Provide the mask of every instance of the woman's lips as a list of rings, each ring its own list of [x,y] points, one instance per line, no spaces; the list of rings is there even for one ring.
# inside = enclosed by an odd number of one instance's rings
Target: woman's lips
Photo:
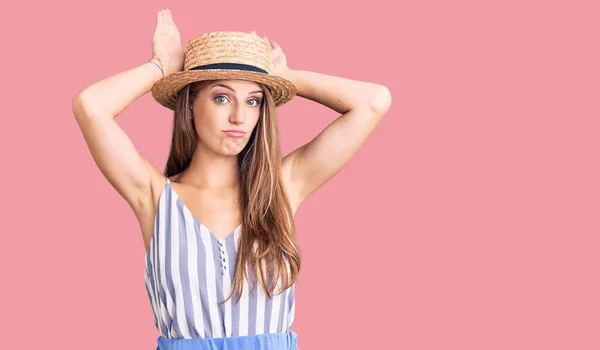
[[[227,130],[225,131],[224,131],[227,135],[235,137],[241,137],[245,135],[245,132],[241,131],[231,130]]]

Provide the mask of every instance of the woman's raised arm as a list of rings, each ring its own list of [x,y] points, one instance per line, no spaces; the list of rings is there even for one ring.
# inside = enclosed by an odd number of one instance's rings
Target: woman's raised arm
[[[391,94],[385,86],[369,82],[359,81],[312,72],[289,69],[281,72],[282,77],[288,79],[297,87],[298,95],[324,105],[342,114],[317,135],[314,139],[285,156],[282,165],[282,170],[290,185],[289,192],[294,206],[298,207],[302,201],[324,184],[342,169],[352,158],[387,112],[391,104]]]
[[[131,141],[114,119],[130,104],[144,94],[150,91],[154,83],[163,76],[183,68],[183,56],[179,35],[168,10],[159,10],[157,18],[157,25],[152,44],[153,56],[161,57],[133,68],[105,78],[83,89],[72,99],[72,110],[93,158],[103,175],[119,193],[134,209],[140,205],[145,205],[151,194],[151,179],[161,172],[138,153]]]

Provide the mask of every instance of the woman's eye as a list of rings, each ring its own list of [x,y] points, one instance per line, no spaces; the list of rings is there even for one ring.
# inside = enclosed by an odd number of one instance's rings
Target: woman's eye
[[[218,102],[222,102],[218,100],[221,98],[222,98],[226,100],[227,98],[223,95],[219,95],[215,97],[215,100]]]
[[[257,102],[252,106],[256,106],[260,104],[261,102],[260,100],[256,99],[252,99],[249,101],[253,101]]]
[[[219,95],[214,98],[216,102],[221,103],[223,103],[227,101],[229,99],[224,95]],[[253,101],[256,103],[251,105],[254,106],[260,105],[261,101],[258,99],[252,99],[249,101]]]

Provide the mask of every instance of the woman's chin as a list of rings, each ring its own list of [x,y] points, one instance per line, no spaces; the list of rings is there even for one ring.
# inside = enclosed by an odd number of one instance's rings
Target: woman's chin
[[[224,140],[222,151],[224,155],[228,155],[231,156],[239,154],[244,148],[246,144],[239,139],[236,140]]]

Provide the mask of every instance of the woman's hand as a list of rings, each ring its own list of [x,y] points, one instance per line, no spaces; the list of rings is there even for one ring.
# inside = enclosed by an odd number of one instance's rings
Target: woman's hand
[[[179,32],[173,21],[170,9],[162,9],[158,11],[157,18],[157,24],[152,41],[152,55],[159,58],[163,68],[165,77],[166,76],[174,72],[183,70],[184,64],[184,53],[182,49],[181,41]]]
[[[287,61],[286,57],[281,48],[276,42],[270,42],[266,36],[262,36],[263,40],[265,40],[271,49],[271,61],[270,74],[281,76],[289,69],[287,66]],[[252,34],[257,35],[255,31],[251,31]]]

